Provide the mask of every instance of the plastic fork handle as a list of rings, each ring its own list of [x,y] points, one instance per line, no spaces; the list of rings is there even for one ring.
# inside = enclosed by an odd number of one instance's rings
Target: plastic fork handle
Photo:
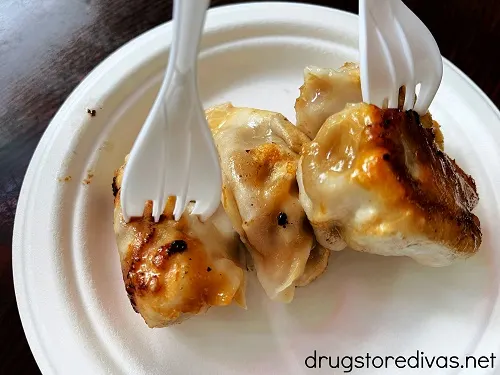
[[[206,12],[210,4],[210,0],[174,0],[173,15],[174,24],[173,43],[170,57],[174,59],[173,64],[169,63],[169,67],[182,74],[186,73],[195,68],[197,60],[198,50],[205,19]]]

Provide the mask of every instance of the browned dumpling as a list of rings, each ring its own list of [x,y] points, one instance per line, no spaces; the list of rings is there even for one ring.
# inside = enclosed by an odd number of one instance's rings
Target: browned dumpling
[[[245,308],[245,276],[239,250],[239,239],[222,207],[207,222],[201,222],[197,216],[188,214],[192,209],[192,203],[177,223],[173,218],[174,199],[169,200],[160,221],[156,224],[151,216],[152,204],[147,203],[143,218],[132,218],[128,224],[123,219],[120,202],[120,188],[124,165],[116,172],[113,184],[115,198],[114,227],[126,290],[134,310],[141,315],[149,327],[163,327],[182,322],[191,316],[203,313],[211,306],[227,306],[233,301]]]
[[[312,139],[314,138],[322,125],[330,116],[343,110],[347,104],[356,104],[362,102],[359,65],[348,62],[338,69],[322,68],[311,66],[305,68],[304,73],[304,82],[300,89],[300,96],[296,99],[295,107],[297,123],[297,127]],[[433,128],[436,136],[436,141],[439,147],[443,150],[443,136],[438,123],[432,119],[430,112],[421,118],[422,126]],[[404,86],[400,93],[400,108],[402,108],[404,101]]]
[[[237,108],[228,103],[211,108],[206,113],[220,157],[223,176],[223,205],[233,224],[250,253],[260,282],[269,297],[274,300],[289,302],[293,299],[295,287],[306,285],[322,273],[326,267],[329,253],[326,249],[317,248],[311,255],[311,251],[315,246],[314,235],[299,200],[296,176],[297,163],[302,145],[310,140],[280,114],[251,108]]]
[[[328,249],[337,250],[347,245],[355,250],[383,255],[408,256],[425,265],[434,266],[448,265],[455,259],[469,257],[478,251],[482,238],[479,219],[471,212],[479,201],[474,180],[468,175],[437,146],[434,128],[422,126],[419,116],[413,111],[404,112],[396,109],[382,110],[374,106],[362,103],[347,106],[344,110],[328,118],[312,142],[304,146],[297,176],[300,189],[300,200],[315,231],[318,241]]]

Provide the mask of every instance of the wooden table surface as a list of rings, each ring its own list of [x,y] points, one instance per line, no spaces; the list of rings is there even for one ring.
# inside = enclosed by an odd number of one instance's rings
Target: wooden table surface
[[[24,335],[17,310],[13,286],[11,259],[12,232],[17,200],[24,174],[36,145],[50,120],[67,96],[89,71],[113,51],[129,40],[155,26],[169,20],[171,15],[171,1],[163,0],[0,0],[0,288],[0,374],[40,374]],[[406,0],[406,4],[424,21],[434,35],[444,56],[451,60],[480,86],[496,105],[500,106],[500,67],[499,63],[500,23],[500,2],[496,0]],[[306,1],[330,6],[357,13],[357,0]],[[238,1],[213,1],[212,5],[217,6]]]

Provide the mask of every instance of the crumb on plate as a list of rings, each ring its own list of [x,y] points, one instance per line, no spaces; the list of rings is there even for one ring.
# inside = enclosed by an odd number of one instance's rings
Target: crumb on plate
[[[94,175],[90,169],[87,173],[87,177],[82,181],[82,183],[87,185],[90,184],[91,180],[94,176]]]

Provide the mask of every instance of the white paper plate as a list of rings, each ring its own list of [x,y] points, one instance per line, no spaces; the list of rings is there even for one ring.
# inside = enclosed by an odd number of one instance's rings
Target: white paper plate
[[[292,305],[282,305],[268,301],[260,287],[251,281],[248,292],[248,312],[236,307],[213,308],[205,315],[169,329],[149,329],[132,309],[125,293],[112,226],[113,204],[111,182],[114,169],[121,164],[153,100],[163,71],[171,39],[171,24],[165,24],[135,39],[103,62],[75,90],[56,115],[39,144],[24,181],[15,222],[13,260],[16,292],[23,326],[36,359],[44,374],[283,374],[310,373],[304,362],[316,349],[318,355],[335,356],[414,356],[419,349],[429,356],[474,354],[488,356],[500,350],[499,289],[499,194],[496,189],[500,184],[500,118],[498,110],[465,75],[446,60],[443,82],[431,110],[444,129],[447,151],[476,179],[481,199],[477,212],[481,220],[485,240],[479,255],[446,268],[425,268],[408,259],[379,257],[348,251],[333,254],[327,274],[306,288],[299,289]],[[201,93],[206,106],[229,100],[238,105],[275,110],[294,120],[293,106],[306,64],[337,68],[346,61],[357,60],[357,16],[335,10],[299,4],[268,3],[231,6],[209,11],[199,64]],[[401,370],[389,363],[389,368],[355,370],[351,373],[386,374],[457,373],[457,369]],[[330,369],[325,360],[315,373],[345,373]],[[95,118],[86,114],[87,107],[97,111]],[[461,373],[474,374],[469,368]],[[480,373],[494,373],[491,368]],[[70,175],[71,181],[60,181]]]

